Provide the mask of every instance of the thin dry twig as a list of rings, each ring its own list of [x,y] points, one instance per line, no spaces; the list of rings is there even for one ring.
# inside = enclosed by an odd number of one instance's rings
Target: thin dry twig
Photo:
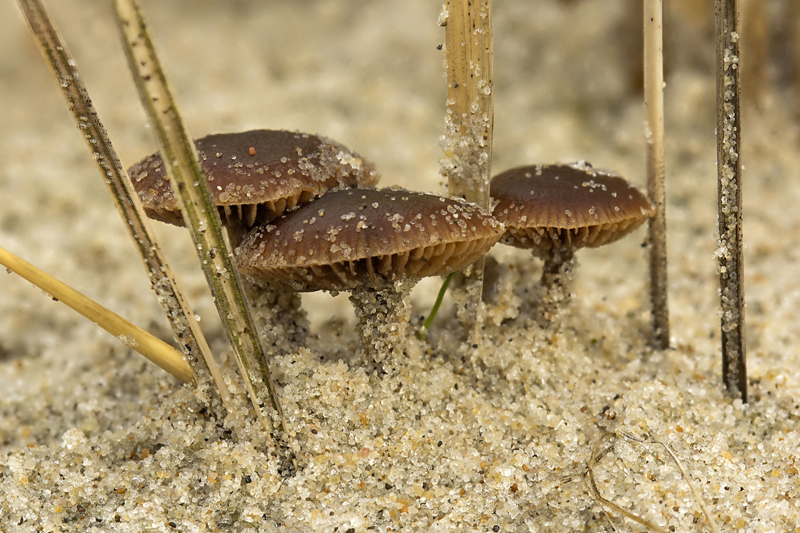
[[[665,443],[655,440],[646,440],[637,438],[627,432],[619,431],[619,434],[631,440],[644,444],[656,444],[662,446],[666,451],[678,468],[705,516],[711,528],[713,533],[719,533],[720,531],[713,516],[710,512],[702,496],[692,482],[679,459],[672,449]]]
[[[92,104],[87,90],[81,81],[76,64],[58,31],[40,0],[20,0],[21,9],[40,48],[61,86],[69,107],[90,150],[105,182],[142,258],[153,288],[174,332],[180,347],[186,353],[194,373],[199,374],[201,383],[209,373],[216,387],[203,387],[210,396],[211,407],[219,417],[222,413],[218,407],[220,399],[227,410],[230,405],[230,394],[203,335],[195,320],[186,318],[195,316],[180,288],[169,264],[162,252],[128,176],[122,165],[99,117]]]
[[[277,414],[281,430],[286,434],[287,427],[274,384],[245,298],[240,276],[222,233],[221,221],[199,161],[194,143],[179,112],[139,7],[135,0],[117,0],[113,3],[130,68],[141,99],[157,137],[163,159],[179,203],[185,224],[189,228],[222,323],[233,348],[253,406],[267,429],[270,429],[261,407],[269,401]]]
[[[615,525],[610,514],[607,512],[603,512],[603,516],[605,516],[612,530],[612,531],[617,532],[618,530]]]
[[[591,495],[602,505],[617,512],[634,521],[657,532],[666,532],[666,530],[620,507],[611,501],[604,498],[600,493],[594,478],[594,468],[604,456],[613,450],[613,444],[603,447],[604,442],[614,439],[618,439],[620,436],[641,444],[656,444],[663,447],[678,468],[705,516],[713,533],[719,533],[719,529],[713,516],[706,505],[700,493],[694,485],[677,456],[671,448],[663,442],[638,438],[624,431],[619,431],[615,433],[605,432],[595,443],[592,450],[592,454],[584,472],[582,473],[582,477]]]
[[[740,97],[739,38],[738,0],[716,0],[716,75],[718,210],[719,238],[716,254],[719,261],[721,321],[722,363],[723,381],[730,396],[747,402],[747,386],[745,340],[743,237],[742,230],[742,182],[741,137],[742,131]]]
[[[196,386],[196,375],[181,353],[172,347],[91,299],[3,248],[0,248],[0,264],[32,283],[52,297],[68,306],[116,337],[122,342],[166,371],[182,382]]]
[[[651,522],[642,518],[635,514],[622,508],[613,502],[603,497],[600,493],[595,481],[593,470],[602,456],[609,452],[611,447],[601,450],[600,447],[603,442],[612,438],[617,438],[617,435],[613,433],[605,433],[595,444],[593,448],[592,454],[583,477],[587,487],[593,498],[598,501],[601,505],[618,513],[641,525],[659,533],[667,533],[667,530],[662,528]]]
[[[644,5],[644,92],[647,156],[647,176],[648,196],[655,209],[655,214],[649,221],[648,231],[649,253],[650,291],[653,333],[652,341],[655,348],[663,350],[669,348],[669,339],[670,335],[668,301],[665,193],[664,149],[663,50],[663,27],[662,20],[663,0],[645,0]]]

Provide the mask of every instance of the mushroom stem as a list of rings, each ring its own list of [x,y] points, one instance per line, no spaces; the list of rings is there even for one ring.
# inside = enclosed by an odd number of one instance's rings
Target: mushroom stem
[[[571,289],[573,274],[576,264],[573,248],[554,247],[544,254],[544,262],[541,280],[541,284],[544,290],[537,319],[540,325],[544,328],[549,327],[556,322],[560,311],[568,304],[571,298]]]
[[[270,356],[275,354],[291,352],[305,345],[305,341],[309,328],[309,324],[306,313],[302,308],[300,295],[294,291],[275,287],[267,286],[248,280],[246,284],[246,297],[252,310],[264,351]]]
[[[411,307],[406,301],[412,287],[416,284],[416,280],[405,279],[379,288],[371,287],[359,287],[352,290],[350,298],[359,322],[357,326],[364,350],[375,372],[380,376],[390,373],[395,366],[397,355],[403,351],[402,342],[406,336]]]
[[[234,250],[240,246],[243,241],[248,229],[240,224],[232,224],[228,223],[225,228],[230,246],[230,250]]]

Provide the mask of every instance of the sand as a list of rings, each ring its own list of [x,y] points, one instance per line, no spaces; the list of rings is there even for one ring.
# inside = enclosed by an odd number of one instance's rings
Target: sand
[[[0,275],[0,532],[20,531],[645,531],[643,527],[600,505],[582,479],[605,431],[661,441],[672,446],[723,531],[798,531],[799,519],[800,377],[798,242],[800,235],[796,94],[788,49],[774,48],[762,100],[745,115],[745,241],[749,406],[727,398],[722,389],[717,291],[713,51],[707,16],[683,1],[669,10],[666,137],[672,349],[661,352],[648,348],[649,313],[644,229],[608,247],[579,252],[573,299],[557,330],[541,330],[532,318],[542,263],[525,252],[498,246],[491,252],[498,265],[482,337],[474,346],[459,341],[451,303],[445,306],[427,343],[409,337],[398,375],[382,379],[370,373],[352,326],[355,318],[346,296],[304,296],[313,327],[305,348],[278,356],[272,363],[296,454],[296,466],[279,457],[252,416],[216,424],[188,389],[115,339],[14,275]],[[146,2],[144,6],[189,127],[196,136],[261,127],[294,129],[330,135],[374,161],[384,176],[381,184],[441,193],[439,137],[444,128],[443,30],[436,25],[440,4],[426,1],[350,2]],[[0,119],[0,244],[168,341],[172,336],[118,216],[15,5],[0,4],[0,88],[4,104]],[[611,1],[569,2],[496,2],[495,172],[523,164],[585,160],[644,185],[643,110],[635,85],[637,63],[624,5]],[[129,79],[108,5],[82,0],[54,3],[54,13],[123,161],[129,165],[156,149]],[[595,479],[603,497],[669,531],[710,531],[699,505],[661,446],[620,439],[595,465]],[[247,405],[187,234],[178,228],[157,226],[161,237],[242,406]],[[412,294],[415,318],[428,312],[440,281],[424,280]],[[785,5],[778,2],[769,13],[779,26]]]

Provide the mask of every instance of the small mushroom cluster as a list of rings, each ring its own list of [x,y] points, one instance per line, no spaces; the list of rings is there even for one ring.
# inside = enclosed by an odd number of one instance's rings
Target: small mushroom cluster
[[[419,278],[459,271],[487,253],[498,240],[516,247],[529,249],[544,260],[541,284],[544,290],[538,317],[541,326],[550,326],[570,296],[570,284],[575,249],[593,247],[615,241],[639,227],[655,211],[642,193],[621,177],[594,169],[589,164],[523,166],[500,173],[491,182],[491,195],[496,203],[492,214],[461,200],[398,189],[373,189],[379,178],[372,164],[339,143],[319,136],[286,131],[256,130],[243,133],[212,135],[196,141],[201,161],[241,270],[255,283],[247,289],[251,305],[260,311],[264,347],[282,349],[302,344],[308,327],[297,293],[312,291],[350,291],[363,347],[374,370],[379,374],[391,372],[403,344],[410,312],[405,298]],[[182,218],[158,153],[131,167],[130,174],[149,216],[165,222],[182,225]]]
[[[372,163],[336,141],[317,135],[281,130],[253,130],[246,132],[210,135],[195,141],[201,163],[232,247],[239,246],[246,232],[320,196],[336,188],[374,186],[381,177]],[[303,344],[309,325],[297,293],[278,288],[248,284],[246,291],[251,307],[256,310],[265,349],[286,349]],[[157,152],[131,167],[129,173],[147,214],[152,218],[175,225],[184,226],[182,216],[169,182],[161,155]]]
[[[545,291],[538,319],[544,327],[553,323],[559,311],[570,299],[570,283],[575,265],[574,252],[582,247],[597,247],[616,241],[636,229],[654,214],[654,209],[645,196],[633,185],[617,175],[595,169],[587,163],[581,162],[571,165],[536,165],[513,168],[494,177],[491,183],[491,196],[497,202],[492,214],[507,227],[502,242],[515,247],[532,250],[534,255],[544,259],[541,283]]]
[[[501,238],[504,229],[489,213],[463,201],[398,189],[372,190],[379,177],[373,166],[355,153],[329,139],[306,134],[278,131],[258,130],[244,133],[209,136],[196,141],[202,164],[232,243],[241,269],[259,284],[247,290],[251,305],[262,312],[262,339],[268,347],[291,335],[298,344],[306,331],[297,292],[324,290],[333,292],[350,291],[359,321],[359,332],[366,352],[377,373],[389,372],[408,322],[409,308],[404,298],[419,278],[449,273],[467,266],[483,255]],[[182,226],[182,219],[159,154],[154,154],[130,169],[130,175],[150,217]]]

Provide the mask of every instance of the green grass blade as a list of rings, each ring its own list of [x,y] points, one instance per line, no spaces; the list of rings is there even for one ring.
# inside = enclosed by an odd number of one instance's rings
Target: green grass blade
[[[421,340],[425,340],[441,305],[445,294],[453,278],[455,273],[449,273],[447,276],[441,286],[435,302],[426,320],[423,325],[423,330],[419,332],[418,337]]]

